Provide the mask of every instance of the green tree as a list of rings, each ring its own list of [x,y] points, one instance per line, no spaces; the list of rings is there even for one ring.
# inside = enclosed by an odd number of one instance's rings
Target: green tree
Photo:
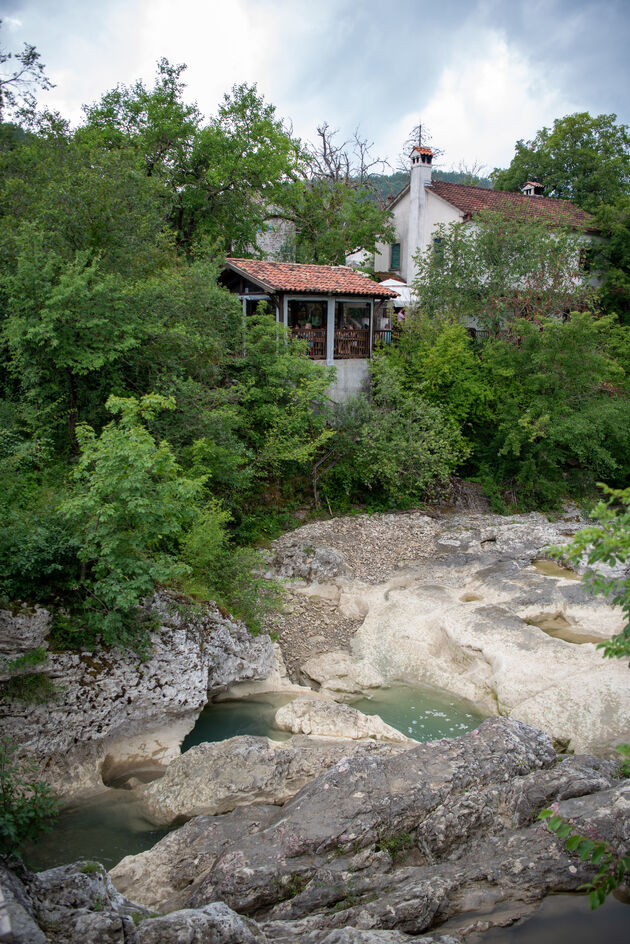
[[[157,64],[157,74],[153,88],[149,89],[139,80],[131,86],[119,85],[104,95],[99,103],[84,107],[86,122],[77,134],[80,140],[87,140],[92,146],[108,149],[131,149],[135,154],[138,162],[148,176],[160,179],[173,198],[178,187],[182,185],[186,176],[192,143],[202,118],[196,106],[183,103],[184,84],[181,77],[187,66],[172,64],[163,57]]]
[[[77,589],[80,617],[87,630],[87,638],[98,633],[106,644],[128,645],[143,640],[137,617],[137,607],[144,598],[150,597],[157,582],[165,583],[187,575],[188,569],[178,556],[179,543],[197,515],[197,502],[203,486],[203,479],[191,480],[183,476],[167,442],[157,443],[145,425],[160,409],[173,409],[173,401],[156,394],[147,394],[139,399],[110,397],[105,406],[119,418],[107,425],[98,437],[90,426],[83,425],[76,428],[81,454],[75,471],[76,491],[62,506],[62,512],[78,534],[78,558],[83,568]]]
[[[608,350],[612,323],[610,318],[595,319],[590,313],[573,313],[568,320],[543,319],[537,324],[522,320],[512,325],[513,337],[499,339],[483,347],[483,364],[493,391],[495,405],[490,422],[480,430],[476,446],[476,458],[482,479],[500,484],[513,504],[529,508],[552,505],[567,495],[592,492],[598,478],[621,481],[627,476],[630,451],[630,414],[627,394],[623,387],[624,371]]]
[[[346,404],[341,412],[326,469],[322,476],[322,491],[338,500],[366,502],[381,507],[405,507],[423,500],[446,481],[468,452],[456,423],[436,405],[419,396],[411,395],[403,388],[402,373],[384,354],[376,357],[371,368],[371,388],[369,397],[362,396]]]
[[[595,565],[602,563],[617,568],[630,560],[630,488],[612,489],[600,483],[599,487],[603,490],[606,497],[595,505],[590,515],[594,523],[578,532],[569,544],[551,549],[556,557],[575,563],[585,563],[590,566],[583,579],[591,593],[605,595],[611,604],[620,606],[628,622],[620,633],[598,646],[606,657],[630,657],[630,580],[626,572],[615,576],[607,576],[595,569]]]
[[[233,87],[230,93],[225,95],[216,115],[196,134],[190,157],[190,170],[182,196],[177,229],[183,245],[189,246],[202,237],[216,239],[222,248],[235,255],[255,253],[256,239],[266,221],[274,218],[278,207],[285,198],[287,184],[298,177],[304,165],[304,154],[300,144],[277,116],[274,106],[266,102],[255,86],[244,84]]]
[[[378,241],[392,241],[394,237],[391,215],[378,195],[378,186],[374,178],[374,170],[385,163],[378,158],[373,159],[370,152],[371,145],[356,132],[351,141],[339,141],[336,133],[325,123],[318,127],[318,144],[308,149],[308,161],[303,179],[286,189],[283,215],[294,224],[296,232],[294,250],[295,262],[343,265],[347,255],[362,250],[373,255]]]
[[[593,293],[580,268],[581,250],[585,247],[584,237],[571,231],[558,228],[551,229],[545,222],[534,220],[526,212],[512,216],[496,213],[478,214],[474,226],[457,223],[438,227],[433,245],[417,256],[418,273],[413,287],[420,309],[431,315],[459,319],[498,333],[514,318],[523,317],[534,320],[546,316],[586,307]]]
[[[600,290],[601,305],[606,312],[616,314],[623,325],[630,325],[630,196],[623,196],[615,204],[599,207],[598,218],[602,240],[594,247],[593,258],[593,265],[602,274],[602,284]]]
[[[466,434],[474,437],[476,428],[491,418],[495,394],[478,352],[471,343],[467,330],[460,320],[431,318],[422,311],[411,311],[401,329],[398,343],[389,352],[390,362],[400,370],[403,387],[408,393],[425,399],[440,406],[441,410],[458,424]]]
[[[24,224],[18,238],[18,255],[15,271],[3,279],[1,285],[5,296],[6,312],[1,334],[9,353],[9,369],[23,395],[39,404],[41,421],[59,434],[66,426],[70,447],[75,446],[75,429],[81,404],[90,394],[95,377],[138,343],[137,327],[130,318],[125,301],[125,287],[115,275],[102,272],[99,261],[80,250],[70,262],[65,262],[45,245],[44,234],[33,224]]]
[[[627,126],[617,122],[616,114],[601,114],[594,117],[584,111],[556,119],[552,128],[543,127],[532,141],[519,140],[516,144],[516,153],[508,169],[493,171],[492,178],[496,190],[517,191],[530,179],[543,184],[547,196],[570,199],[583,209],[593,212],[602,204],[610,204],[628,193],[630,182],[630,138]]]

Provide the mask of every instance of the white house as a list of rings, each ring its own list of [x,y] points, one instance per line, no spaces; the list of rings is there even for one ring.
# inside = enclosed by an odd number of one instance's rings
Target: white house
[[[528,181],[520,193],[510,193],[432,179],[433,153],[429,147],[419,146],[412,151],[410,182],[395,198],[391,204],[397,240],[394,244],[379,244],[374,259],[375,271],[396,273],[410,286],[416,275],[414,257],[419,250],[424,250],[432,244],[436,228],[439,224],[471,221],[481,210],[493,210],[509,214],[526,209],[533,218],[542,218],[553,224],[568,226],[587,232],[596,232],[594,219],[590,214],[574,206],[569,200],[542,197],[542,187],[536,182]]]

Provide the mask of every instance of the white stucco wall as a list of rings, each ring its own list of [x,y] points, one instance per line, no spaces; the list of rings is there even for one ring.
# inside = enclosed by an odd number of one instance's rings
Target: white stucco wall
[[[410,252],[409,237],[410,207],[411,197],[409,191],[402,196],[393,209],[394,226],[401,249],[401,264],[400,275],[407,282],[413,279],[415,273],[409,263],[410,256],[415,254],[418,249],[424,249],[432,243],[433,234],[437,225],[461,221],[464,214],[428,189],[417,224],[417,234]],[[391,244],[377,244],[374,265],[375,271],[386,271],[390,269],[391,253]]]

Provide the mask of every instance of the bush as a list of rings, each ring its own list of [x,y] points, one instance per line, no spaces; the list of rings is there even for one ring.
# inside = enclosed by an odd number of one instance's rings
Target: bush
[[[119,421],[108,424],[98,438],[91,427],[79,426],[77,432],[81,453],[75,475],[76,487],[75,494],[62,505],[66,520],[77,530],[82,574],[77,587],[79,616],[89,635],[99,634],[105,644],[130,646],[145,638],[137,616],[139,602],[151,595],[157,582],[165,583],[187,575],[188,567],[178,559],[180,541],[197,514],[196,502],[204,481],[185,479],[167,442],[157,443],[144,424],[157,410],[174,407],[172,401],[151,393],[139,399],[110,397],[106,404],[110,412],[119,415]]]
[[[356,501],[378,501],[389,507],[404,507],[425,499],[439,484],[447,479],[466,455],[467,448],[456,423],[448,418],[438,406],[404,391],[400,371],[383,355],[374,359],[372,367],[372,386],[370,398],[360,397],[342,408],[335,447],[336,455],[327,472],[322,475],[322,489],[326,494],[341,495]]]
[[[46,782],[28,780],[36,772],[36,765],[19,763],[15,758],[15,746],[6,739],[0,739],[0,853],[6,855],[13,854],[26,842],[36,839],[41,833],[51,829],[58,811],[58,804]]]
[[[182,555],[190,570],[190,575],[184,583],[184,590],[199,599],[212,599],[246,623],[252,632],[259,632],[265,616],[280,604],[282,597],[281,588],[276,581],[263,577],[261,573],[265,563],[262,553],[252,548],[237,548],[229,546],[226,527],[232,517],[213,500],[204,510],[183,542]]]

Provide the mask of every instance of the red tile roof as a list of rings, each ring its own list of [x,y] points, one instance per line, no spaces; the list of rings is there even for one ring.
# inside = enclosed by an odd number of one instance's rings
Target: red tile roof
[[[586,230],[598,230],[595,218],[587,212],[578,208],[569,200],[527,195],[517,193],[492,190],[438,180],[434,180],[430,186],[430,190],[460,210],[467,216],[473,216],[483,210],[493,210],[508,215],[517,215],[522,214],[533,219],[543,219],[553,224],[563,225]]]
[[[271,292],[311,292],[321,294],[352,295],[383,298],[396,297],[395,292],[382,286],[353,269],[345,266],[332,266],[274,262],[249,259],[228,258],[226,262],[227,266],[238,273],[254,279]]]
[[[424,146],[415,146],[413,150],[421,154],[425,154],[433,156],[434,153],[431,148]]]

